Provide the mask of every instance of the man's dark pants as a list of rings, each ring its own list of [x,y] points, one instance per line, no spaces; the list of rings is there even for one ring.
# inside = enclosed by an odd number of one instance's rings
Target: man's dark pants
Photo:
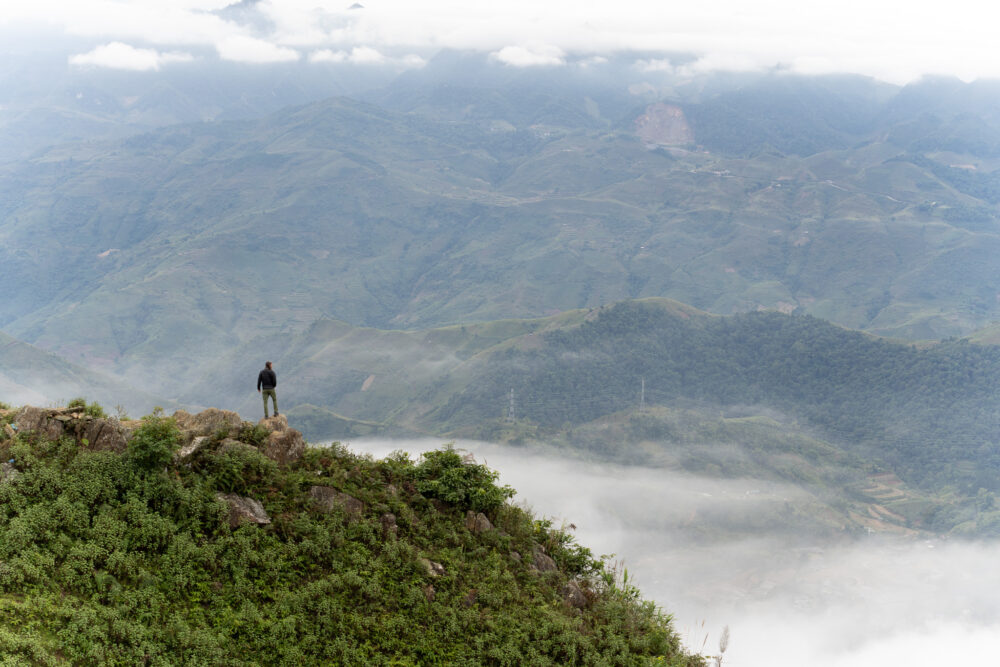
[[[274,408],[274,414],[279,415],[275,389],[263,389],[262,392],[263,402],[265,415],[265,419],[268,418],[268,397],[270,396],[272,400]]]

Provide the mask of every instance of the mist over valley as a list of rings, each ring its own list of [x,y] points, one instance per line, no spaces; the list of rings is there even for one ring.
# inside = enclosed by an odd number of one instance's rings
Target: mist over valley
[[[943,661],[974,662],[999,647],[1000,610],[995,593],[1000,585],[994,565],[1000,552],[1000,543],[893,536],[875,531],[847,538],[788,524],[789,507],[805,511],[817,500],[793,485],[749,477],[728,480],[647,467],[611,464],[568,458],[556,448],[537,451],[474,441],[458,441],[454,445],[500,471],[500,481],[519,489],[514,501],[528,506],[537,515],[568,525],[577,539],[599,553],[616,555],[644,593],[673,614],[689,648],[716,655],[721,631],[728,625],[731,638],[724,662],[754,667],[810,664],[820,667],[873,667],[886,664],[933,665]],[[400,449],[413,455],[441,446],[436,440],[357,440],[348,443],[351,448],[380,458]]]

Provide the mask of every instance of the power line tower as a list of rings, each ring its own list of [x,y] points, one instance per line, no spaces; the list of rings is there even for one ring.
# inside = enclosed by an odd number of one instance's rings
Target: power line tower
[[[509,404],[507,417],[507,421],[515,421],[515,398],[514,389],[510,387],[509,396]]]

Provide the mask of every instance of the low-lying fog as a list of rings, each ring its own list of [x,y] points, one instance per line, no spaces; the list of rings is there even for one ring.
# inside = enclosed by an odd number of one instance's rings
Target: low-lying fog
[[[730,642],[722,664],[737,667],[866,667],[986,664],[1000,656],[1000,545],[903,540],[872,535],[852,542],[826,543],[807,535],[781,530],[779,524],[740,536],[731,530],[755,514],[772,513],[776,503],[786,507],[810,501],[801,490],[753,480],[713,480],[661,470],[569,461],[519,448],[474,442],[455,443],[500,473],[500,482],[517,488],[516,500],[540,515],[575,524],[577,539],[596,554],[616,554],[644,594],[672,614],[690,649],[715,656],[722,628],[730,626]],[[347,443],[351,449],[381,457],[397,449],[416,457],[420,452],[440,447],[441,441],[358,441]]]

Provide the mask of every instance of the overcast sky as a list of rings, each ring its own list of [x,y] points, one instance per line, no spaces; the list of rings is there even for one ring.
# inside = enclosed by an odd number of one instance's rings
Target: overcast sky
[[[478,49],[511,66],[578,66],[582,58],[598,64],[602,55],[623,50],[693,52],[700,58],[689,70],[753,70],[776,67],[807,73],[854,72],[902,84],[925,74],[951,74],[967,80],[1000,77],[1000,51],[995,44],[999,6],[977,0],[954,0],[950,2],[855,0],[814,2],[798,0],[701,0],[694,2],[626,0],[506,0],[502,3],[473,0],[375,0],[343,0],[258,0],[222,12],[230,2],[219,0],[0,0],[0,31],[45,31],[85,38],[87,47],[69,56],[72,65],[155,71],[167,67],[190,67],[210,58],[247,62],[390,62],[407,67],[419,67],[428,55],[442,48]],[[667,66],[652,60],[639,66]]]

